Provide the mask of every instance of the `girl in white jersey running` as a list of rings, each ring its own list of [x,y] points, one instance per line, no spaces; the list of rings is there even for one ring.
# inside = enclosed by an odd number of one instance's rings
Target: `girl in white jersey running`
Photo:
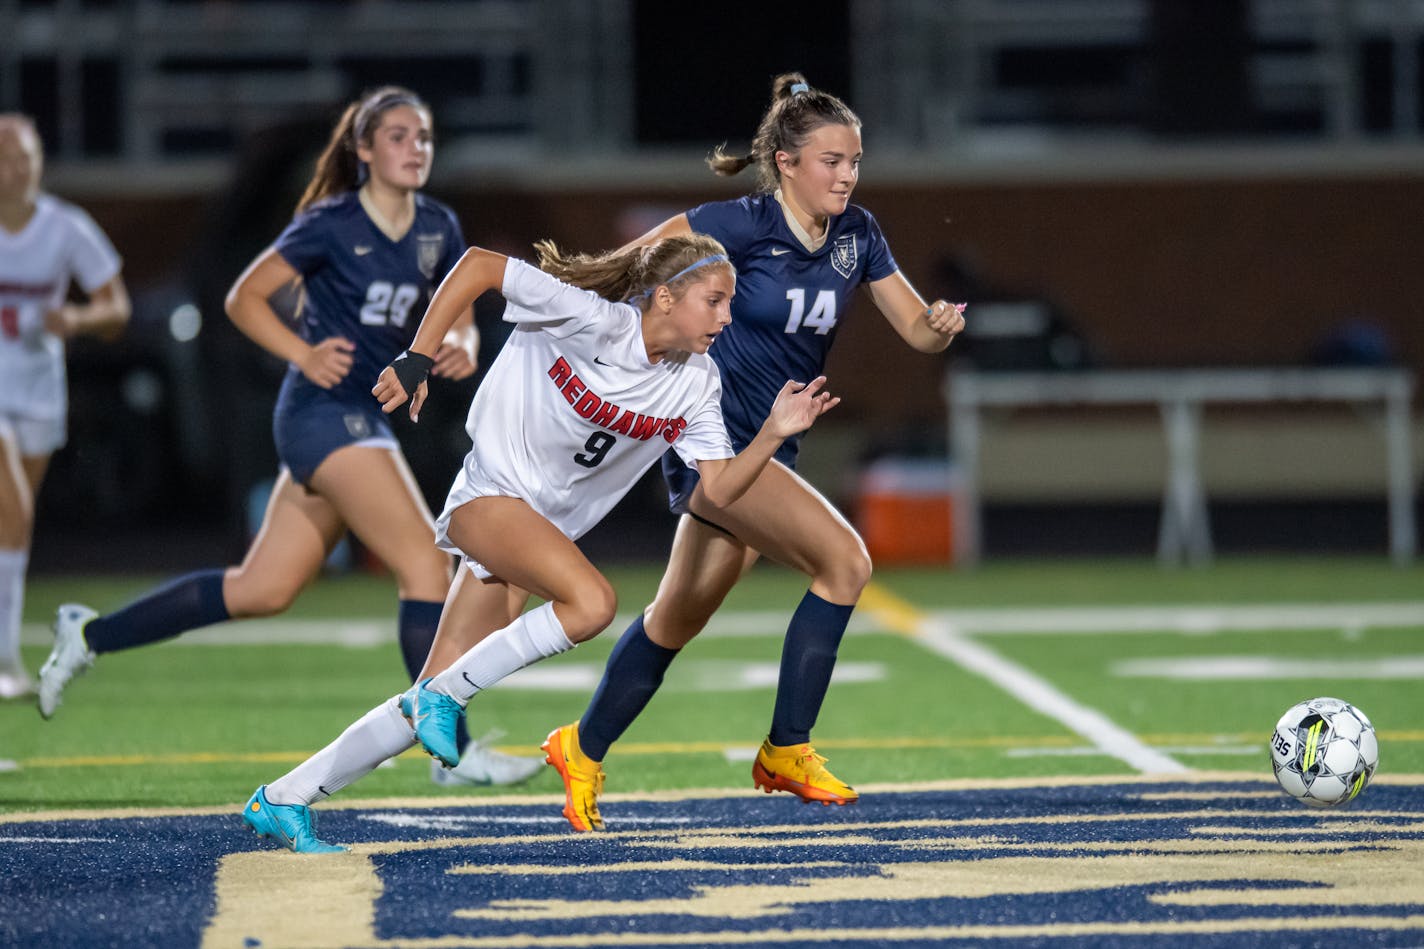
[[[548,242],[539,246],[544,271],[480,248],[468,250],[434,296],[410,349],[383,372],[373,391],[388,413],[408,401],[413,420],[424,402],[431,353],[455,318],[488,289],[499,289],[509,302],[505,318],[517,325],[472,403],[466,428],[474,442],[436,527],[439,544],[463,559],[421,679],[411,690],[374,708],[326,748],[282,778],[255,791],[244,810],[244,820],[259,835],[274,837],[298,853],[339,850],[315,837],[309,807],[417,742],[448,766],[458,762],[454,731],[469,699],[511,673],[595,636],[613,620],[617,601],[609,583],[573,542],[598,522],[669,446],[698,470],[709,504],[726,506],[744,494],[786,438],[803,431],[839,401],[821,390],[825,378],[784,385],[760,431],[741,453],[734,455],[721,416],[719,371],[705,353],[729,321],[736,276],[719,242],[703,235],[686,235],[599,257],[564,257]],[[543,605],[520,615],[526,591],[544,599]],[[450,653],[477,639],[477,644],[451,660]]]
[[[114,334],[129,320],[131,307],[121,274],[121,260],[106,236],[82,209],[39,191],[44,156],[39,135],[28,116],[0,113],[0,380],[0,528],[0,700],[30,695],[35,688],[19,657],[19,625],[37,496],[52,454],[65,443],[67,398],[64,353],[64,340],[81,333]],[[85,303],[66,302],[71,280],[89,297]]]

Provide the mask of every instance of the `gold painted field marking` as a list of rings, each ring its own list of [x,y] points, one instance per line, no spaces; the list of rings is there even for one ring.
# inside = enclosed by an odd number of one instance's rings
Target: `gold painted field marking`
[[[744,920],[794,915],[816,905],[867,900],[890,903],[915,900],[988,898],[997,896],[1081,892],[1151,884],[1180,890],[1187,883],[1233,882],[1251,900],[1259,890],[1252,882],[1300,881],[1318,886],[1296,890],[1289,904],[1335,910],[1347,906],[1412,906],[1424,911],[1424,840],[1394,840],[1363,850],[1336,851],[1323,861],[1315,844],[1267,853],[1251,844],[1233,847],[1228,840],[1212,852],[1130,850],[1127,842],[1118,842],[1118,852],[1075,855],[1077,848],[1065,847],[1062,856],[998,856],[961,860],[868,864],[862,874],[811,877],[791,882],[692,886],[692,894],[668,899],[630,900],[503,899],[484,907],[454,910],[455,917],[467,919],[542,921],[676,915]],[[1164,890],[1147,898],[1171,903],[1173,894]]]
[[[656,900],[497,900],[483,907],[440,909],[457,919],[551,923],[681,914],[708,919],[768,920],[771,928],[657,933],[619,927],[621,931],[383,940],[374,936],[374,905],[381,888],[373,857],[410,851],[551,842],[547,834],[362,844],[332,857],[300,857],[277,850],[225,857],[218,876],[218,908],[204,936],[203,949],[258,944],[304,949],[336,949],[343,946],[423,949],[662,944],[729,945],[794,939],[793,933],[773,923],[815,905],[854,900],[889,902],[1075,892],[1126,886],[1161,885],[1146,898],[1165,906],[1284,905],[1332,911],[1345,907],[1414,906],[1424,898],[1424,839],[1393,839],[1329,849],[1330,859],[1322,861],[1322,842],[1199,839],[1056,842],[991,836],[879,842],[903,849],[1033,851],[1035,855],[860,865],[844,876],[818,876],[777,884],[698,885],[689,896]],[[886,942],[962,938],[1005,940],[1056,937],[1262,933],[1265,939],[1291,932],[1357,929],[1400,931],[1424,929],[1424,914],[1386,916],[1297,913],[1291,916],[1178,921],[866,928],[836,931],[837,940]],[[646,843],[668,859],[592,865],[455,864],[447,874],[603,875],[611,871],[635,872],[759,870],[765,865],[727,864],[680,856],[719,846],[799,846],[804,826],[726,828],[715,832],[649,831],[617,835],[621,843]],[[920,820],[862,824],[866,829],[949,829],[964,825],[1082,823],[1079,813],[1027,818]],[[1232,812],[1191,811],[1165,815],[1091,815],[1097,820],[1230,819]],[[791,870],[846,866],[835,860],[794,865]],[[1396,832],[1418,832],[1420,822],[1380,826]],[[1183,884],[1233,883],[1229,890]],[[1252,820],[1280,815],[1239,812]],[[577,837],[558,842],[577,845],[591,838]],[[1282,880],[1313,885],[1280,888]],[[1419,815],[1357,814],[1355,818]],[[1370,826],[1357,821],[1341,830]]]
[[[1282,794],[1274,780],[1255,771],[1196,771],[1185,775],[1144,775],[1118,774],[991,778],[965,778],[859,785],[862,794],[1004,790],[1060,787],[1138,785],[1166,787],[1164,791],[1141,791],[1134,796],[1144,800],[1167,799],[1195,800]],[[321,804],[319,810],[423,810],[528,805],[564,804],[563,794],[537,793],[506,793],[454,796],[446,794],[415,797],[329,799]],[[177,816],[238,815],[243,801],[235,800],[226,804],[192,806],[79,808],[0,813],[0,825],[37,822],[112,820]],[[762,792],[745,787],[714,787],[632,792],[611,792],[601,796],[599,801],[611,803],[691,801],[762,797]],[[1424,774],[1385,773],[1374,776],[1370,786],[1418,787],[1424,784]],[[1348,812],[1303,809],[1297,812],[1321,818],[1347,813],[1357,817],[1378,813],[1352,809]],[[1180,786],[1211,783],[1233,785],[1228,791],[1193,792]],[[1368,800],[1368,788],[1361,799]]]
[[[375,906],[384,889],[370,857],[356,853],[331,854],[316,858],[282,851],[268,850],[227,855],[220,860],[214,883],[217,900],[214,913],[203,933],[202,949],[253,946],[322,947],[371,945],[375,943]]]
[[[602,873],[636,873],[711,871],[723,872],[732,871],[763,872],[768,869],[767,863],[722,863],[713,861],[681,859],[635,861],[599,867]],[[580,866],[537,864],[461,864],[444,871],[452,875],[493,875],[571,876],[589,873],[589,868]],[[848,865],[840,861],[799,861],[775,864],[777,870],[844,868]]]

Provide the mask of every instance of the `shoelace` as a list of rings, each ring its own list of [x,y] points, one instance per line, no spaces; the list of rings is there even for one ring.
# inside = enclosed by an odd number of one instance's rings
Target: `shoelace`
[[[829,759],[815,752],[813,746],[807,745],[800,750],[796,762],[809,774],[819,775],[825,773],[824,763]]]

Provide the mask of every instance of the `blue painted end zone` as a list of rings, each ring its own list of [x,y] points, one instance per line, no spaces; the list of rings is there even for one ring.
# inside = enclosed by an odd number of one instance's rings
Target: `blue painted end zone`
[[[853,808],[806,807],[783,795],[716,800],[611,802],[603,809],[611,834],[575,836],[549,804],[480,805],[431,809],[321,811],[321,836],[369,852],[384,892],[376,902],[373,944],[437,938],[583,945],[632,931],[683,946],[702,940],[740,946],[802,941],[799,930],[819,930],[823,945],[1203,946],[1424,945],[1424,788],[1370,787],[1351,811],[1313,811],[1257,785],[1152,783],[1045,788],[875,793]],[[231,816],[51,821],[0,825],[0,946],[197,946],[215,909],[214,878],[220,859],[234,852],[273,848],[242,829],[235,804]],[[451,838],[488,838],[486,843],[438,845]],[[429,849],[400,849],[411,842],[435,842]],[[310,857],[314,879],[324,857]]]

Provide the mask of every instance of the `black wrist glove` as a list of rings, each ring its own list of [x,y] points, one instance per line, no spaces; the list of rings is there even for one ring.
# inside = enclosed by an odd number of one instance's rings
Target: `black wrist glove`
[[[407,397],[413,397],[419,385],[426,380],[434,363],[433,359],[422,354],[407,350],[396,357],[390,365],[405,392]]]

